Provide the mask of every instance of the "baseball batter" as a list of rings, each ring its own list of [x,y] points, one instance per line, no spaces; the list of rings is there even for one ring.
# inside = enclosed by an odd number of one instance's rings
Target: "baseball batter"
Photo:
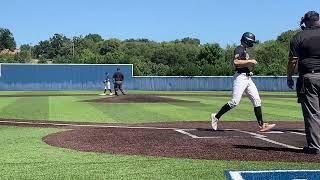
[[[258,62],[254,59],[250,59],[249,55],[247,52],[247,48],[251,48],[256,41],[255,39],[255,35],[249,32],[247,32],[242,35],[241,41],[241,45],[236,48],[234,52],[234,61],[233,61],[235,68],[236,74],[235,72],[233,86],[232,99],[226,104],[222,107],[218,113],[212,113],[210,117],[213,130],[217,130],[217,124],[221,116],[239,104],[243,94],[245,92],[251,101],[252,105],[254,106],[254,110],[256,118],[258,122],[259,130],[261,132],[268,131],[276,125],[272,124],[264,123],[263,120],[261,106],[261,100],[257,89],[251,77],[253,75],[252,70],[253,66]]]

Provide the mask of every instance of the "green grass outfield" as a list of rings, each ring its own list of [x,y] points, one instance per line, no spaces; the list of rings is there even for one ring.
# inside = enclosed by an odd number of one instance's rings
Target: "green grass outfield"
[[[320,163],[299,163],[232,161],[197,160],[118,155],[80,152],[73,150],[52,147],[42,142],[41,138],[51,133],[62,131],[63,129],[18,127],[10,126],[0,126],[0,179],[224,179],[224,170],[250,170],[273,169],[320,169]],[[157,103],[114,104],[81,102],[82,100],[102,98],[91,94],[98,94],[98,91],[1,91],[0,95],[29,94],[88,94],[88,96],[55,96],[33,97],[0,97],[0,104],[1,118],[32,119],[85,122],[116,123],[135,123],[158,122],[189,121],[208,121],[208,116],[211,112],[216,111],[229,100],[229,97],[215,97],[214,94],[230,94],[230,92],[140,92],[134,91],[134,93],[168,93],[175,94],[179,93],[190,94],[210,94],[206,96],[179,96],[171,98],[198,101],[193,103]],[[278,98],[262,97],[264,117],[266,121],[280,120],[285,121],[303,121],[300,107],[295,98]],[[241,104],[223,117],[223,121],[236,120],[240,121],[255,120],[253,110],[248,99],[244,97]],[[294,95],[294,92],[261,92],[261,94],[275,94]]]

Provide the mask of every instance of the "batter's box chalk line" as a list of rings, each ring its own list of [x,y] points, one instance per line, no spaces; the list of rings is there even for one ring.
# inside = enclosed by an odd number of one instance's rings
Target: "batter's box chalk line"
[[[252,132],[236,129],[227,129],[224,131],[234,131],[250,135],[254,138],[267,142],[273,144],[278,145],[283,147],[293,149],[300,150],[303,148],[298,147],[283,143],[273,140],[267,138],[267,136],[260,134]],[[190,131],[194,131],[196,129],[174,129],[175,131],[188,136],[195,139],[212,139],[223,138],[223,136],[203,137],[199,136],[198,136],[194,134],[190,133]],[[281,134],[283,133],[278,133],[277,131],[277,134]]]

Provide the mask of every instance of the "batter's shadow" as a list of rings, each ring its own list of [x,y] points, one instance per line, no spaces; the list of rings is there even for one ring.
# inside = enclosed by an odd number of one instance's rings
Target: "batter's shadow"
[[[287,148],[271,147],[261,147],[257,146],[243,145],[232,145],[236,148],[241,149],[251,149],[255,150],[270,151],[286,152],[303,153],[304,153],[302,149],[295,149]]]

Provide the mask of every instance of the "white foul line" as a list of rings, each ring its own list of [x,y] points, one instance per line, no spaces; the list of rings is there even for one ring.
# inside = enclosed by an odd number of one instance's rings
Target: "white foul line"
[[[240,130],[238,129],[229,129],[227,130],[231,130],[247,134],[251,135],[255,138],[268,142],[274,144],[288,148],[293,149],[301,150],[303,148],[301,148],[294,146],[286,144],[269,139],[266,136],[252,132]],[[176,129],[174,130],[180,133],[184,134],[192,138],[198,138],[196,139],[203,138],[213,138],[211,137],[200,137],[196,135],[192,134],[188,132],[185,132],[190,129]],[[220,138],[218,135],[217,137],[213,137],[216,138]]]
[[[232,179],[233,180],[244,180],[241,175],[240,171],[233,171],[229,172],[230,175]]]
[[[199,138],[199,136],[194,135],[185,131],[186,130],[179,129],[175,129],[175,131],[183,134],[193,138]]]
[[[297,147],[282,143],[266,138],[266,136],[259,134],[251,132],[241,130],[233,129],[236,131],[248,134],[253,135],[254,138],[260,139],[267,142],[278,145],[288,148],[293,149],[301,150],[302,148]]]
[[[295,132],[290,132],[290,133],[299,135],[306,136],[306,134],[305,133]]]
[[[244,180],[241,174],[241,173],[246,174],[253,174],[270,173],[284,173],[301,172],[320,172],[320,170],[304,170],[300,169],[302,170],[270,170],[254,171],[229,171],[229,175],[230,175],[232,180]],[[308,180],[306,179],[291,179],[294,180]]]
[[[56,123],[52,123],[38,122],[34,122],[10,121],[0,121],[0,123],[20,124],[23,125],[40,125],[57,126],[62,126],[79,127],[86,127],[103,128],[115,128],[132,129],[144,129],[161,130],[175,130],[179,128],[172,128],[154,127],[134,126],[125,126],[107,125],[92,125],[84,124],[82,125],[78,124],[74,124]],[[192,130],[191,128],[190,130]]]
[[[211,139],[226,138],[226,136],[198,136],[191,133],[185,131],[193,131],[197,129],[176,129],[173,131],[175,131],[188,136],[195,139]],[[240,137],[242,136],[227,136],[227,138],[231,138]],[[225,129],[229,131],[233,129]]]
[[[276,172],[280,173],[285,172],[320,172],[320,170],[315,170],[317,169],[311,170],[313,169],[309,170],[311,169],[300,169],[296,170],[292,169],[284,170],[285,169],[281,170],[265,170],[249,171],[229,171],[232,172],[247,173],[263,173]]]

